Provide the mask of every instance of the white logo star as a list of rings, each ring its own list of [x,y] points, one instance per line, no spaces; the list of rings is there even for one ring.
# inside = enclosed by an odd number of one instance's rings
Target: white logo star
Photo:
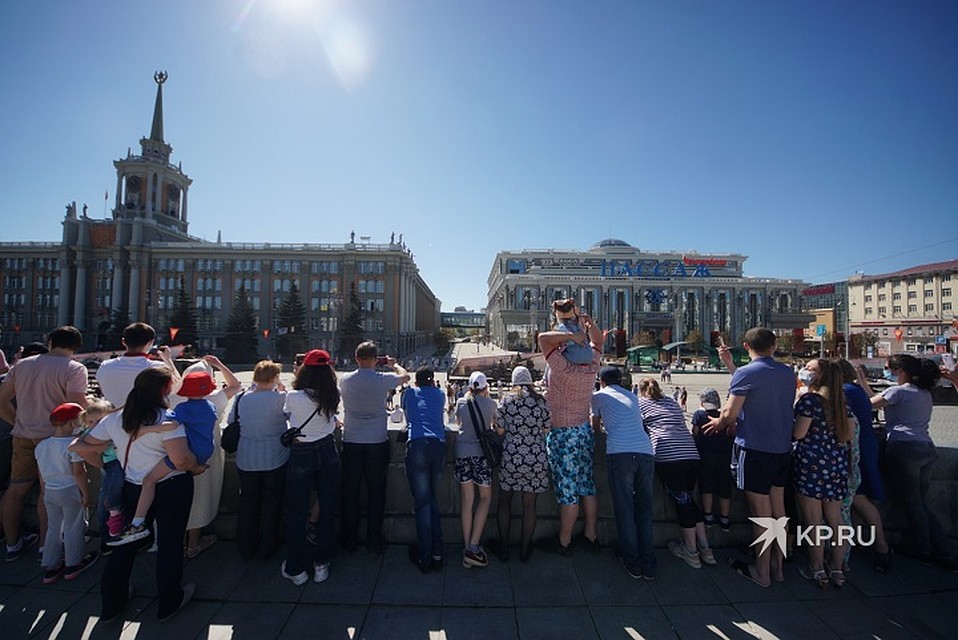
[[[787,523],[789,519],[787,516],[777,518],[765,517],[749,517],[749,520],[758,525],[765,528],[765,532],[761,534],[752,542],[750,546],[754,546],[760,543],[764,544],[760,551],[760,555],[768,549],[774,541],[779,547],[784,556],[786,552]]]

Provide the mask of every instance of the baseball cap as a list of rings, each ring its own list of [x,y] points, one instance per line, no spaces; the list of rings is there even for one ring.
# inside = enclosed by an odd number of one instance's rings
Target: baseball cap
[[[712,388],[705,388],[700,392],[699,397],[702,407],[707,410],[718,410],[720,406],[721,402],[718,392]]]
[[[203,398],[216,390],[216,386],[211,376],[206,371],[197,371],[188,373],[184,376],[180,388],[177,392],[177,395],[189,398]]]
[[[83,409],[79,404],[73,403],[63,403],[59,405],[51,412],[49,417],[50,421],[63,424],[75,419],[82,413]]]
[[[329,365],[331,361],[330,355],[327,351],[320,349],[314,349],[306,353],[303,363],[306,366],[316,366]]]
[[[482,371],[474,371],[469,378],[469,388],[481,390],[486,388],[488,385],[487,377]]]

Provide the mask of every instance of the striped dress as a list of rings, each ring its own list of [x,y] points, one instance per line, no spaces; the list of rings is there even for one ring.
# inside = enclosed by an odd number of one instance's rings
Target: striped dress
[[[656,463],[664,463],[700,459],[692,434],[686,425],[684,413],[679,405],[673,398],[665,397],[657,401],[649,398],[639,397],[639,406],[644,426],[650,437]]]

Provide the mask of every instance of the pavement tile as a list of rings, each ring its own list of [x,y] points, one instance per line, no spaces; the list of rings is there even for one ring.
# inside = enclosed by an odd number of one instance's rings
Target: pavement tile
[[[445,640],[471,640],[477,638],[486,638],[498,640],[519,640],[519,633],[516,618],[515,608],[509,607],[505,608],[490,606],[481,608],[471,607],[462,608],[450,607],[443,607],[442,612],[442,628]]]
[[[4,585],[0,585],[0,605],[20,590],[20,586]]]
[[[219,602],[193,600],[180,610],[169,620],[162,622],[156,619],[157,613],[158,601],[154,599],[140,614],[123,629],[122,638],[129,638],[137,640],[169,640],[173,638],[184,640],[199,637],[205,637],[209,623],[214,615],[223,605]]]
[[[289,619],[295,605],[291,603],[265,603],[254,607],[244,603],[228,603],[222,605],[214,614],[208,623],[208,629],[202,631],[197,635],[196,640],[259,640],[269,638],[277,638]],[[316,637],[327,637],[321,633]]]
[[[847,579],[845,585],[840,589],[830,585],[824,589],[820,588],[816,583],[801,576],[800,571],[804,559],[800,556],[793,561],[785,564],[785,582],[783,586],[793,594],[795,599],[803,601],[828,600],[847,600],[860,598],[864,595],[856,587],[852,580]]]
[[[839,638],[822,621],[814,616],[811,611],[818,603],[793,602],[757,602],[736,604],[735,607],[748,622],[754,635],[765,640],[805,640],[812,637],[818,640],[830,640]]]
[[[711,605],[695,606],[682,605],[661,607],[678,636],[684,639],[710,638],[726,640],[754,640],[755,637],[746,619],[732,605]]]
[[[489,563],[485,568],[464,568],[460,562],[451,562],[459,558],[450,556],[451,563],[446,567],[442,601],[444,606],[485,607],[513,607],[514,597],[510,576],[510,565],[502,563],[492,556]]]
[[[372,602],[377,604],[392,605],[422,605],[433,606],[442,601],[444,574],[447,569],[423,574],[409,560],[407,547],[403,545],[390,545],[383,557],[380,573],[373,593]]]
[[[234,544],[221,541],[208,549],[194,559],[184,561],[184,583],[194,582],[197,586],[196,597],[200,599],[215,600],[228,600],[233,592],[242,581],[248,570],[248,564],[240,558]]]
[[[516,605],[525,607],[546,606],[584,606],[586,602],[571,558],[561,556],[538,549],[528,563],[510,561],[509,566],[510,576]]]
[[[886,612],[906,629],[920,638],[934,638],[951,639],[955,638],[958,625],[958,593],[951,592],[940,594],[926,594],[872,599],[873,604]]]
[[[632,578],[618,559],[607,549],[598,557],[585,554],[573,555],[573,565],[586,601],[590,606],[603,605],[619,606],[630,605],[653,605],[657,604],[648,581]]]
[[[284,556],[280,554],[275,557],[267,560],[253,560],[246,563],[248,568],[246,572],[229,597],[230,601],[261,602],[298,602],[307,586],[314,584],[310,581],[307,585],[295,586],[288,580],[282,577],[280,571]]]
[[[438,607],[425,607],[405,606],[401,607],[372,605],[369,609],[361,632],[355,640],[433,640],[438,637],[442,626],[442,610]]]
[[[598,640],[599,636],[592,619],[592,615],[589,609],[583,606],[564,606],[560,607],[516,607],[516,616],[520,637],[529,638],[537,640],[587,640],[594,639]]]
[[[843,640],[873,640],[877,638],[884,640],[905,640],[917,637],[905,628],[893,613],[894,609],[884,610],[870,600],[861,598],[852,600],[820,601],[813,603],[805,603],[813,615],[824,622],[827,627]]]
[[[656,606],[633,606],[623,607],[604,606],[600,607],[590,606],[593,620],[601,640],[636,640],[640,638],[659,639],[677,638],[670,622],[660,607]]]
[[[36,552],[34,550],[13,562],[0,564],[0,585],[7,585],[21,587],[26,585],[41,577],[43,572],[41,566],[36,560]],[[0,546],[0,552],[6,547]]]
[[[281,632],[276,638],[283,640],[354,640],[363,626],[366,616],[366,607],[323,604],[298,604],[294,608]]]
[[[331,562],[329,579],[323,584],[310,584],[303,593],[299,601],[306,603],[333,603],[367,605],[371,602],[382,564],[382,556],[368,556],[364,551],[351,555],[340,554]],[[413,571],[413,567],[409,565],[408,570]]]
[[[729,557],[744,561],[749,558],[737,552],[726,552],[716,551],[716,557],[719,563],[714,567],[704,567],[711,579],[728,602],[732,604],[750,602],[781,602],[794,600],[794,593],[780,584],[774,582],[770,588],[763,588],[738,574],[728,563]]]
[[[705,567],[695,570],[674,556],[666,549],[655,549],[658,567],[655,580],[649,586],[657,603],[662,606],[684,604],[717,605],[728,604],[726,598],[713,581],[711,575],[720,570],[720,567]]]
[[[24,587],[4,601],[0,610],[0,629],[4,638],[25,638],[56,623],[64,612],[83,597],[83,594],[75,591],[53,591],[30,587]]]
[[[109,624],[99,624],[99,615],[101,608],[100,597],[98,593],[90,593],[85,595],[63,612],[57,620],[42,629],[36,631],[33,637],[40,638],[55,638],[62,639],[87,638],[92,640],[117,638],[121,633],[124,627],[153,601],[148,598],[141,598],[133,600],[123,619]]]

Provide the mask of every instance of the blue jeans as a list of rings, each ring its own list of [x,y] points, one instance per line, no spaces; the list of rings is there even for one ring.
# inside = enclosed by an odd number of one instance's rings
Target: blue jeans
[[[327,564],[335,553],[334,515],[337,486],[340,471],[340,463],[333,436],[330,435],[318,441],[291,445],[287,468],[287,542],[286,571],[290,576],[299,574],[308,569],[308,553],[306,539],[310,492],[316,488],[319,510],[319,520],[317,524],[318,541],[315,560],[319,564]]]
[[[419,559],[421,564],[428,567],[434,557],[442,557],[443,544],[439,508],[437,498],[437,490],[441,480],[445,464],[446,446],[444,442],[434,438],[419,438],[408,441],[405,464],[406,473],[414,500]]]
[[[904,508],[911,531],[908,537],[909,546],[914,553],[924,556],[933,554],[950,558],[952,552],[943,529],[936,517],[926,506],[926,498],[930,483],[931,469],[938,456],[936,448],[931,441],[891,441],[886,444],[885,455],[887,486],[897,498],[899,508]]]
[[[97,518],[101,533],[101,540],[106,540],[109,536],[107,521],[109,514],[109,509],[120,509],[122,502],[122,496],[125,479],[124,472],[118,460],[112,460],[103,464],[101,486],[97,506]]]
[[[631,571],[640,571],[645,575],[654,576],[656,567],[656,560],[652,550],[653,534],[653,489],[654,459],[652,455],[632,453],[607,454],[608,480],[612,498],[618,537],[618,548],[623,561]]]

